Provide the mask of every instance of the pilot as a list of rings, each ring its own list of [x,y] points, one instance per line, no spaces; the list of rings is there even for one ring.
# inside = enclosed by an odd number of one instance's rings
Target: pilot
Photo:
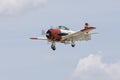
[[[86,22],[84,27],[86,30],[89,26],[88,22],[87,24]]]

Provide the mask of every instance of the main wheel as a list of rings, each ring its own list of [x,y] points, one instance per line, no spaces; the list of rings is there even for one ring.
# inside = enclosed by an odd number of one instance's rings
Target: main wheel
[[[75,44],[71,44],[72,47],[75,47]]]
[[[56,50],[56,47],[52,45],[51,48],[52,50]]]

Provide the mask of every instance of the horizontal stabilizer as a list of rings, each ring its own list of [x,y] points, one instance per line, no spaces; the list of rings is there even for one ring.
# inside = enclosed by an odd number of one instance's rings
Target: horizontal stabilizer
[[[87,27],[89,28],[85,28],[80,31],[84,32],[88,32],[94,29],[97,29],[94,27]]]

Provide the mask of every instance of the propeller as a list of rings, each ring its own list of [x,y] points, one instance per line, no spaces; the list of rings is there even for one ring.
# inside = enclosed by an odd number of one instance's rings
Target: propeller
[[[41,34],[42,35],[46,35],[46,33],[44,29],[42,29]]]
[[[50,36],[50,33],[46,33],[46,30],[42,29],[41,31],[41,35],[45,37],[46,37],[47,34],[50,38],[49,34]],[[51,42],[47,41],[47,45],[50,45],[50,43]]]
[[[53,26],[50,26],[50,29],[53,29]]]

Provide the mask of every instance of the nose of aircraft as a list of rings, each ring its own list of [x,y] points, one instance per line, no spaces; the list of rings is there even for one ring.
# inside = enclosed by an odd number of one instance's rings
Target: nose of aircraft
[[[49,30],[46,32],[46,36],[49,40],[50,39],[52,35],[50,31]]]

